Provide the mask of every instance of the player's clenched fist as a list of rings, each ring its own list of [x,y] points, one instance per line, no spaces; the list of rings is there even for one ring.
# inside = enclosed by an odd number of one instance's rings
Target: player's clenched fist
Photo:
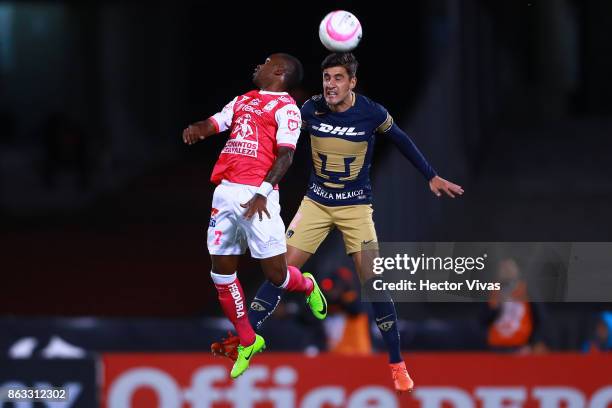
[[[199,141],[204,139],[205,137],[198,124],[192,124],[183,130],[183,140],[185,144],[191,145]]]
[[[197,122],[188,126],[187,128],[183,130],[183,140],[185,144],[192,145],[214,134],[218,133],[219,130],[211,118],[210,118],[203,121]]]

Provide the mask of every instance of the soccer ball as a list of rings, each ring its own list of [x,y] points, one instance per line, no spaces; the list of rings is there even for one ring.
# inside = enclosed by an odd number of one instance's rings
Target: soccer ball
[[[319,38],[323,45],[329,50],[333,52],[346,52],[356,48],[362,37],[362,28],[360,23],[356,16],[349,12],[342,10],[337,10],[329,13],[322,20],[319,27]]]

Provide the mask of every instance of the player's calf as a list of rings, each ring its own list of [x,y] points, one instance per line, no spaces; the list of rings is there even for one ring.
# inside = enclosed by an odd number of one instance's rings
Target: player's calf
[[[269,281],[266,280],[259,288],[251,304],[248,313],[248,318],[253,328],[258,331],[267,318],[273,313],[281,299],[283,293],[283,289]]]
[[[240,343],[244,345],[252,344],[255,339],[255,333],[249,322],[247,315],[247,309],[244,292],[238,279],[236,273],[229,275],[222,275],[211,272],[211,276],[215,284],[215,287],[218,293],[218,298],[225,316],[230,320],[237,332],[240,339]]]

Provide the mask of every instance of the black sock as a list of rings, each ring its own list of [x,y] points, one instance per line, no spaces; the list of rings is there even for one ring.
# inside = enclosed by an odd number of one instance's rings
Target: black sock
[[[397,363],[403,361],[400,348],[400,340],[399,331],[397,325],[397,316],[394,304],[392,299],[388,292],[384,291],[375,291],[376,293],[372,290],[372,280],[365,282],[364,289],[366,295],[366,299],[370,300],[372,305],[376,322],[387,348],[390,363]]]
[[[372,305],[377,325],[379,329],[387,348],[390,363],[397,363],[402,361],[400,346],[400,339],[397,324],[397,318],[393,301],[388,302],[373,302]]]

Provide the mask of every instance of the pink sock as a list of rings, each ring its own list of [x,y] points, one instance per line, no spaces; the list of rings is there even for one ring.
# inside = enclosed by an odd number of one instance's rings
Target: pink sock
[[[225,316],[232,322],[237,332],[241,345],[248,346],[252,344],[255,340],[255,333],[249,322],[247,314],[248,310],[245,300],[244,293],[236,274],[230,275],[220,275],[212,272],[210,273],[218,293],[218,298]]]
[[[288,266],[287,272],[287,276],[285,281],[280,287],[286,290],[293,292],[303,292],[308,295],[313,291],[314,285],[311,279],[304,277],[298,268],[293,266]]]

